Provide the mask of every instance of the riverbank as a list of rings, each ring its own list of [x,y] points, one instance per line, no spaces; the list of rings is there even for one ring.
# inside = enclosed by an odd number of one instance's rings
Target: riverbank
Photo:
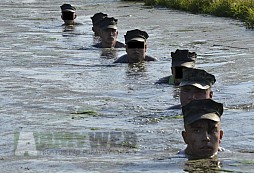
[[[0,167],[1,173],[47,173],[51,172],[74,173],[107,173],[111,172],[126,173],[151,173],[186,172],[186,165],[189,172],[214,172],[215,168],[210,166],[209,162],[197,163],[196,170],[189,170],[193,163],[189,163],[185,158],[177,158],[176,152],[186,147],[181,134],[183,129],[183,123],[181,118],[176,118],[182,110],[168,110],[168,107],[179,104],[179,92],[174,86],[166,85],[154,85],[160,78],[170,75],[171,53],[178,49],[187,49],[198,54],[196,67],[203,69],[216,76],[216,82],[213,86],[213,98],[227,107],[222,117],[222,125],[224,133],[220,146],[234,153],[220,153],[219,158],[221,168],[216,172],[251,172],[254,168],[253,108],[254,98],[254,56],[253,32],[241,26],[242,22],[228,18],[215,17],[208,15],[196,15],[180,11],[163,8],[152,8],[144,6],[144,2],[125,2],[118,0],[73,0],[69,1],[77,10],[76,22],[81,24],[72,27],[62,26],[61,11],[62,0],[2,0],[0,33],[1,39],[0,63],[1,93],[0,109],[1,114]],[[126,32],[135,28],[146,31],[149,35],[147,42],[147,55],[158,58],[158,61],[141,64],[114,64],[115,59],[127,53],[125,49],[98,49],[91,46],[99,41],[93,35],[91,17],[98,12],[102,12],[118,19],[118,41],[123,42]]]
[[[246,28],[250,29],[254,29],[254,1],[250,0],[144,0],[145,4],[145,5],[152,6],[157,6],[155,5],[163,6],[174,9],[186,11],[196,14],[208,14],[220,17],[228,17],[239,20],[244,22]]]

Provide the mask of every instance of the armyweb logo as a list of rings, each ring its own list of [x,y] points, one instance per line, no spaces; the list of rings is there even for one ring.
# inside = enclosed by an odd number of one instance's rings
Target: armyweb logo
[[[64,155],[79,156],[91,154],[102,154],[130,152],[135,150],[137,143],[137,137],[135,133],[130,131],[123,131],[101,132],[40,132],[27,132],[23,131],[19,132],[14,132],[14,156],[37,156]]]

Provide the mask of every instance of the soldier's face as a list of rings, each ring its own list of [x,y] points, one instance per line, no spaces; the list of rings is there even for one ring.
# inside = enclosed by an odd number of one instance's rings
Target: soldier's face
[[[203,119],[204,120],[199,120],[189,125],[185,125],[185,131],[182,132],[182,135],[185,142],[187,144],[186,153],[187,154],[191,156],[195,159],[209,158],[216,154],[218,152],[218,148],[220,143],[223,136],[223,132],[220,128],[220,123],[211,120],[207,120]]]
[[[147,48],[147,46],[145,42],[138,42],[134,41],[136,42],[131,42],[127,43],[126,48],[126,50],[128,57],[129,62],[132,63],[140,62],[145,60],[145,56]]]
[[[185,106],[187,104],[192,100],[209,99],[211,99],[213,94],[213,93],[210,88],[208,89],[203,90],[193,86],[183,86],[181,87],[180,88],[180,98],[181,106]]]
[[[62,16],[61,17],[63,21],[64,19],[65,24],[69,25],[72,24],[73,24],[74,20],[76,17],[77,16],[76,13],[72,12],[62,12]]]
[[[105,44],[110,45],[110,46],[115,43],[118,35],[118,33],[116,29],[107,28],[109,29],[101,29],[101,39],[104,45]]]
[[[182,79],[184,67],[172,67],[171,70],[172,70],[172,74],[174,79],[174,83],[175,85],[179,85]]]

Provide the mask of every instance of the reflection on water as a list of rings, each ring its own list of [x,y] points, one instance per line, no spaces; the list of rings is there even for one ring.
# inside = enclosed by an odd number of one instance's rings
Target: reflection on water
[[[141,72],[146,72],[146,63],[144,62],[139,62],[141,63],[136,63],[128,64],[128,69],[127,74],[131,74],[130,75]]]
[[[69,32],[74,31],[76,26],[74,25],[66,25],[68,26],[64,25],[63,32]]]
[[[109,48],[102,48],[101,51],[101,58],[110,59],[116,59],[117,57],[117,50]]]
[[[220,161],[219,161],[217,157],[209,159],[192,160],[188,160],[185,164],[184,169],[184,171],[194,173],[206,173],[221,172],[219,171],[222,166],[223,166]]]

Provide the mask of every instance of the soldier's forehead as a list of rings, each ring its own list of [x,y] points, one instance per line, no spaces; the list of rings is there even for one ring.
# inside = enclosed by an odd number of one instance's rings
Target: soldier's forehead
[[[205,119],[201,119],[199,120],[198,120],[188,125],[192,128],[199,127],[201,127],[207,125],[217,127],[219,127],[220,122],[212,121],[214,120]]]
[[[107,28],[102,30],[106,32],[111,32],[111,31],[115,32],[117,30],[113,28]]]
[[[201,89],[197,87],[190,85],[184,85],[186,86],[181,86],[180,89],[182,90],[183,89],[196,90],[200,91],[204,91],[204,89]]]

